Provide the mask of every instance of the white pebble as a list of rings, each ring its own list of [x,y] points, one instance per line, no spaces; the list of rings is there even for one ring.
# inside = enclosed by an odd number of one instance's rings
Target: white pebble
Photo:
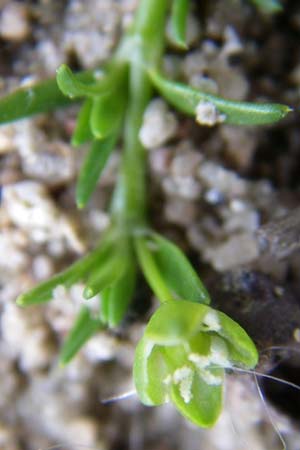
[[[148,149],[156,148],[164,144],[176,135],[177,125],[177,121],[175,116],[168,108],[167,104],[161,99],[155,99],[148,106],[144,114],[143,123],[139,133],[140,140],[144,147]]]
[[[19,42],[27,38],[30,32],[30,25],[28,20],[27,7],[23,3],[12,1],[3,7],[0,18],[0,36],[5,40],[16,42]]]
[[[196,122],[200,124],[200,125],[213,126],[217,124],[222,123],[226,120],[226,115],[219,112],[215,105],[213,103],[204,101],[200,101],[196,107],[195,114],[196,112]]]

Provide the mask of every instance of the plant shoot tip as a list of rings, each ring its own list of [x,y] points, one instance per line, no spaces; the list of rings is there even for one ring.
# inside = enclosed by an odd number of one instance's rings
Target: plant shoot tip
[[[96,294],[92,288],[88,287],[86,287],[83,292],[83,297],[88,300],[89,299],[95,296],[95,294]]]

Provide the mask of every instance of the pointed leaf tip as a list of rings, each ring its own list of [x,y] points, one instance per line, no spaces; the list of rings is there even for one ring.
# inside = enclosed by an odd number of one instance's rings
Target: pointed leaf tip
[[[83,292],[83,297],[87,300],[88,300],[96,295],[95,294],[95,293],[93,289],[89,287],[86,287]]]

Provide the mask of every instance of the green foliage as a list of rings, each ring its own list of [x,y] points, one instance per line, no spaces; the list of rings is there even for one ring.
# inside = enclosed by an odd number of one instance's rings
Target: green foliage
[[[183,415],[199,426],[212,426],[218,418],[222,405],[224,371],[236,365],[251,368],[257,364],[257,352],[251,339],[241,327],[224,314],[209,307],[210,298],[198,275],[178,246],[151,230],[148,223],[147,212],[146,158],[139,137],[143,114],[155,89],[176,109],[197,118],[199,106],[209,105],[220,120],[230,124],[255,126],[274,123],[284,117],[291,109],[281,104],[262,104],[233,101],[201,92],[176,81],[166,79],[160,70],[165,42],[165,28],[168,11],[171,15],[171,38],[179,48],[186,48],[186,24],[189,2],[185,0],[172,0],[170,12],[168,0],[140,0],[134,23],[121,40],[113,56],[103,69],[75,74],[64,64],[57,70],[57,80],[46,81],[20,90],[0,99],[0,123],[6,122],[67,105],[76,100],[83,100],[71,142],[77,146],[90,141],[90,146],[79,174],[76,192],[77,205],[81,208],[86,205],[95,189],[101,174],[119,138],[123,137],[120,170],[111,205],[111,225],[99,244],[88,254],[59,274],[19,296],[17,303],[22,306],[38,304],[51,300],[53,291],[59,284],[69,288],[73,283],[84,282],[83,298],[88,299],[99,294],[99,311],[94,316],[84,303],[62,349],[60,360],[63,365],[69,362],[89,338],[101,328],[118,326],[125,317],[135,289],[138,266],[158,299],[163,303],[153,315],[136,350],[134,375],[137,391],[143,403],[156,406],[170,399]],[[276,8],[277,0],[253,1],[266,10]]]

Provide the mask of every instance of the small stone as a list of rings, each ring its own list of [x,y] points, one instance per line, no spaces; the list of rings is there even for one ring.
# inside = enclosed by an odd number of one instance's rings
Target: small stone
[[[76,442],[84,443],[84,447],[89,448],[93,447],[98,450],[107,450],[107,446],[105,445],[104,441],[100,442],[98,438],[99,432],[99,425],[95,419],[91,417],[86,416],[70,418],[64,423],[65,433],[64,439],[71,444],[74,444],[74,448],[77,445],[74,442],[74,436],[76,436]]]
[[[259,251],[256,240],[252,234],[246,233],[240,233],[228,238],[224,243],[211,247],[204,248],[204,258],[212,264],[215,269],[222,272],[228,270],[236,268],[249,263],[257,259],[259,255]]]
[[[245,209],[234,211],[231,209],[225,208],[221,210],[221,214],[224,219],[224,228],[227,232],[232,233],[238,231],[248,231],[253,232],[257,230],[260,223],[259,212],[255,209],[254,209],[248,205],[245,205]]]
[[[228,57],[229,56],[239,54],[242,52],[243,48],[242,44],[236,31],[233,27],[228,25],[225,29],[224,33],[225,43],[222,48],[222,53]]]
[[[99,333],[91,338],[83,349],[84,354],[88,360],[94,363],[101,361],[107,361],[111,360],[115,358],[118,352],[120,346],[117,339],[112,336],[110,336],[106,333]]]
[[[224,153],[235,165],[238,168],[243,170],[248,169],[253,159],[254,154],[257,143],[257,134],[250,130],[249,129],[240,127],[240,128],[229,125],[225,125],[221,127],[220,132],[225,143]]]
[[[13,135],[14,137],[14,129],[13,125],[8,124],[10,125],[4,125],[0,126],[0,155],[11,152],[15,149]]]
[[[210,189],[216,189],[225,196],[231,198],[239,196],[243,196],[247,193],[248,185],[247,181],[238,176],[235,172],[228,170],[217,164],[209,161],[206,161],[200,165],[197,173],[200,180],[204,186]]]
[[[80,238],[72,221],[59,210],[54,203],[43,185],[33,181],[23,181],[5,187],[3,194],[3,204],[12,223],[28,234],[29,238],[33,241],[41,244],[57,239],[67,243],[73,249],[78,252],[84,251],[84,246]]]
[[[54,266],[52,261],[48,256],[44,255],[38,255],[33,259],[32,264],[32,268],[33,274],[36,280],[40,281],[51,277],[54,273]]]
[[[159,176],[166,175],[169,173],[170,166],[172,159],[173,151],[171,148],[163,147],[159,147],[161,148],[154,149],[150,152],[149,153],[149,163],[151,170],[154,174],[155,175]]]
[[[193,176],[196,172],[199,165],[203,158],[201,154],[197,152],[190,149],[187,141],[186,145],[182,144],[178,149],[178,152],[173,159],[171,163],[170,169],[171,173],[174,177],[184,177]]]
[[[194,88],[206,93],[215,95],[218,94],[218,86],[216,82],[216,81],[211,78],[201,74],[195,74],[191,76],[189,80],[189,84]]]
[[[14,143],[21,158],[21,164],[24,173],[30,177],[38,179],[50,186],[59,186],[68,182],[74,178],[75,174],[75,162],[74,153],[70,146],[58,140],[54,140],[49,142],[44,132],[40,129],[35,121],[29,120],[23,120],[14,125],[16,132],[15,131]]]
[[[40,313],[36,313],[33,315],[30,311],[18,308],[15,304],[7,303],[4,308],[1,319],[1,325],[3,340],[10,348],[11,354],[19,360],[20,367],[26,372],[45,368],[50,362],[56,352],[51,336],[50,331]]]
[[[179,177],[167,177],[163,180],[162,185],[164,192],[169,195],[176,196],[186,199],[195,200],[199,198],[201,193],[201,188],[199,184],[196,179],[190,176],[185,176]]]
[[[294,339],[297,343],[300,343],[300,329],[298,328],[297,327],[294,331],[293,335]]]
[[[12,274],[16,274],[26,268],[29,264],[30,259],[28,254],[26,248],[27,241],[25,237],[21,232],[9,230],[2,230],[0,236],[0,279],[4,281],[7,276]]]
[[[200,101],[197,106],[195,111],[196,115],[196,122],[200,124],[200,125],[213,126],[217,124],[222,123],[226,120],[226,115],[219,112],[215,105],[213,103],[204,101]]]
[[[205,192],[204,199],[209,203],[213,205],[217,205],[222,203],[224,200],[224,198],[221,192],[216,189],[214,189],[212,188]]]
[[[117,40],[121,18],[119,4],[110,0],[87,0],[83,2],[76,0],[69,0],[65,17],[64,30],[62,40],[62,47],[67,54],[74,53],[83,67],[90,68],[96,67],[109,57]]]
[[[28,12],[26,4],[14,1],[12,1],[3,7],[0,18],[0,36],[5,40],[15,42],[20,42],[24,40],[29,36],[30,32],[30,26],[28,18]]]
[[[164,213],[165,218],[171,223],[181,226],[185,227],[191,225],[195,219],[197,212],[197,207],[195,203],[181,199],[177,198],[169,198],[165,206]]]
[[[165,101],[161,99],[154,99],[148,106],[144,114],[143,123],[139,133],[139,137],[141,142],[145,148],[150,149],[156,148],[161,146],[176,135],[177,125],[177,121],[175,116],[169,109]]]

